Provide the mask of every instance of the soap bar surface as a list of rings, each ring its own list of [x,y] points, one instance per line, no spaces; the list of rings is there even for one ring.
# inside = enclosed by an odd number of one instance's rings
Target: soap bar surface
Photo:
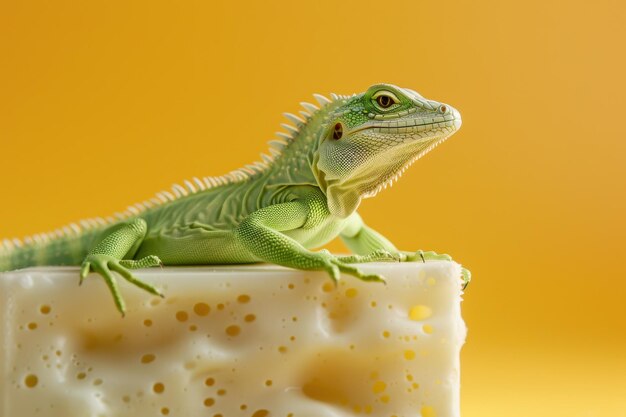
[[[79,288],[77,268],[54,267],[36,268],[0,274],[0,414],[4,417],[124,417],[163,416],[200,417],[344,417],[362,415],[381,417],[455,417],[459,415],[459,353],[467,332],[460,313],[461,294],[460,266],[453,262],[383,263],[362,265],[362,270],[386,275],[389,284],[365,283],[346,275],[336,288],[325,273],[297,271],[270,265],[218,267],[187,267],[141,270],[136,275],[162,289],[167,297],[162,300],[119,280],[128,308],[126,318],[121,318],[101,277],[91,274]]]

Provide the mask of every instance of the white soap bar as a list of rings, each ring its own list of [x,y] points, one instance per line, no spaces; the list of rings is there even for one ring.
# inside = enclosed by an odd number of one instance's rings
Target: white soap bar
[[[126,417],[161,416],[200,417],[342,417],[362,415],[381,417],[450,417],[459,416],[459,353],[467,332],[460,313],[461,289],[460,266],[452,262],[362,264],[363,271],[385,274],[389,284],[365,283],[346,275],[336,289],[325,273],[296,271],[271,265],[150,269],[137,272],[138,276],[164,290],[167,299],[156,298],[120,280],[128,311],[125,319],[120,316],[102,279],[92,273],[80,288],[77,268],[45,267],[0,274],[0,332],[1,338],[0,385],[0,415],[4,417]]]

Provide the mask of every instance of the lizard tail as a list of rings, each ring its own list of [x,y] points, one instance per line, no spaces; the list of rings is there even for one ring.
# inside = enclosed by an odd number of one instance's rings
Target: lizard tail
[[[98,230],[90,230],[89,232],[78,235],[66,236],[49,239],[37,239],[31,240],[27,243],[6,240],[0,243],[0,272],[25,268],[33,266],[54,265],[80,265],[98,235]]]
[[[13,248],[9,249],[5,247],[0,250],[0,272],[9,271],[26,267],[31,266],[26,260],[32,257],[26,252],[31,252],[33,248]]]
[[[0,272],[11,270],[12,261],[11,258],[10,253],[6,248],[0,247]]]

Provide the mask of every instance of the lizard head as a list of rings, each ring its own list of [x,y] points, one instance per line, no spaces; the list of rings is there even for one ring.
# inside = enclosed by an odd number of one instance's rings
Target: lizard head
[[[461,117],[458,111],[449,105],[426,99],[414,91],[387,84],[378,84],[369,88],[365,93],[338,99],[338,103],[329,114],[327,127],[321,136],[314,168],[318,182],[327,195],[329,207],[332,213],[345,218],[356,209],[362,199],[374,196],[382,189],[391,185],[414,162],[457,131],[461,125]]]

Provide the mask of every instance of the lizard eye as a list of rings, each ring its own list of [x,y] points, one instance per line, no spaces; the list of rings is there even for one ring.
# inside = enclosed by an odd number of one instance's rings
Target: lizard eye
[[[387,108],[390,107],[393,102],[393,101],[390,96],[382,95],[376,99],[378,104],[383,108]]]
[[[382,109],[387,109],[397,104],[400,102],[394,94],[386,91],[380,91],[372,97],[378,107]]]

